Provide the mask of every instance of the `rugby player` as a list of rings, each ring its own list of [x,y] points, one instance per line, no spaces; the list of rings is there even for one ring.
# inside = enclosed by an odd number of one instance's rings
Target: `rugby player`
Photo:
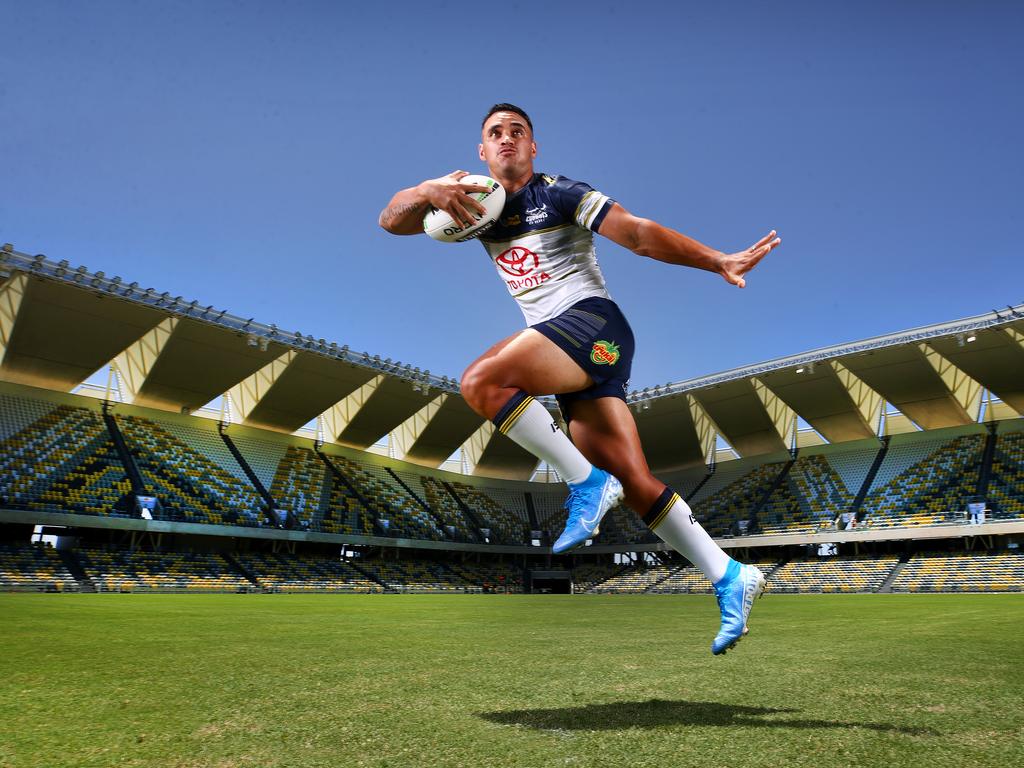
[[[594,251],[594,231],[639,255],[715,273],[742,289],[746,274],[781,241],[773,230],[746,250],[725,254],[653,221],[632,215],[621,205],[582,182],[533,171],[537,150],[530,116],[514,104],[493,105],[483,121],[479,156],[508,195],[499,221],[480,237],[499,275],[524,314],[528,328],[495,344],[469,366],[461,379],[461,392],[469,406],[517,443],[556,469],[569,486],[566,527],[553,546],[554,553],[568,552],[596,534],[603,515],[623,499],[659,537],[701,569],[714,585],[723,621],[711,647],[714,654],[724,653],[742,637],[753,601],[764,589],[764,575],[756,568],[733,561],[702,528],[681,496],[650,474],[632,415],[625,400],[634,346],[632,330],[607,291]],[[485,208],[469,195],[487,188],[458,182],[468,173],[460,170],[397,192],[378,220],[386,231],[400,235],[421,234],[423,215],[432,207],[448,212],[456,222],[470,225]],[[572,438],[565,436],[534,395],[555,394]]]

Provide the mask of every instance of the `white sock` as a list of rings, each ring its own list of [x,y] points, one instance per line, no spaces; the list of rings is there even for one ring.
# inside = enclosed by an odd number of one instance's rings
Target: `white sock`
[[[585,481],[591,473],[592,466],[561,430],[544,407],[525,392],[519,391],[514,395],[493,420],[498,429],[519,445],[555,469],[567,483],[575,484]]]
[[[714,541],[696,520],[686,502],[670,488],[666,488],[643,520],[656,535],[700,569],[713,585],[725,575],[730,558]]]

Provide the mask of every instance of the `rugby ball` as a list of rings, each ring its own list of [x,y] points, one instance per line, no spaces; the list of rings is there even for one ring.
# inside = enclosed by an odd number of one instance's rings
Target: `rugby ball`
[[[499,217],[504,207],[506,196],[504,188],[492,178],[482,175],[468,175],[459,180],[461,184],[485,186],[490,190],[486,192],[476,192],[469,195],[481,203],[487,211],[483,215],[471,210],[476,222],[468,226],[454,220],[447,212],[433,208],[425,215],[423,223],[425,233],[434,239],[443,242],[461,242],[473,239],[492,227]]]

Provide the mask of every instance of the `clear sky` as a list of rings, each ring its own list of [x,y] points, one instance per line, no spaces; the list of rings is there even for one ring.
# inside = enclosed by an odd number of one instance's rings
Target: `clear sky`
[[[476,154],[481,118],[492,102],[514,101],[532,114],[539,150],[537,169],[585,180],[631,209],[723,249],[740,249],[775,227],[784,241],[738,290],[711,274],[654,263],[602,240],[597,247],[609,286],[639,337],[633,386],[652,386],[823,346],[983,312],[1024,301],[1024,193],[1024,3],[1018,2],[461,2],[64,2],[0,0],[4,44],[0,67],[0,241],[276,325],[453,376],[492,342],[521,329],[523,320],[478,243],[451,245],[386,235],[375,217],[396,189],[454,170],[483,171]]]

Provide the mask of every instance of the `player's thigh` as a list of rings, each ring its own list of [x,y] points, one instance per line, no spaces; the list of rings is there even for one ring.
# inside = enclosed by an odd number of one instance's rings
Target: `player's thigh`
[[[499,341],[493,345],[471,363],[466,370],[468,372],[478,365],[495,357],[519,335],[515,334]]]
[[[496,344],[467,368],[464,379],[476,380],[482,379],[491,385],[504,388],[517,388],[534,395],[573,392],[585,389],[593,384],[591,377],[561,349],[553,342],[535,330],[526,329],[516,335]]]

